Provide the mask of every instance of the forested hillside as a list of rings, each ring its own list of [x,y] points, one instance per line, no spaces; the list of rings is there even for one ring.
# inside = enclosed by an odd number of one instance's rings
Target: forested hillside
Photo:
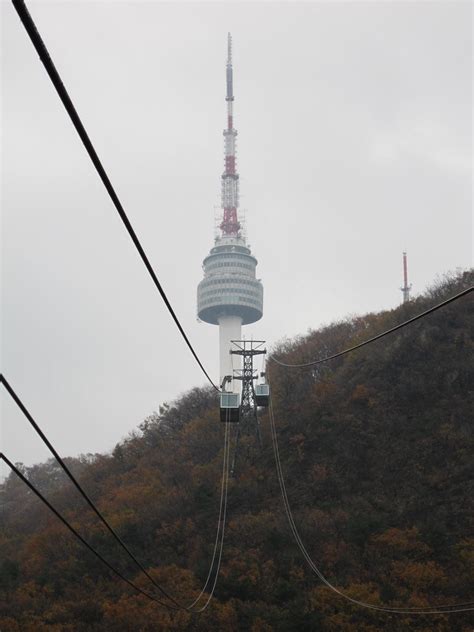
[[[472,293],[408,327],[348,355],[310,369],[290,369],[267,363],[283,468],[296,523],[309,552],[328,579],[347,594],[372,603],[412,607],[474,601],[474,302]],[[474,613],[442,615],[407,615],[379,613],[350,604],[322,585],[307,566],[293,540],[283,508],[275,468],[267,414],[261,414],[263,447],[260,452],[252,435],[242,442],[236,475],[229,483],[228,517],[221,571],[214,599],[204,614],[172,613],[137,594],[92,556],[12,473],[3,485],[0,578],[0,631],[5,632],[157,631],[161,630],[238,631],[404,632],[473,632]],[[171,405],[164,404],[108,455],[90,455],[67,461],[92,499],[153,576],[172,594],[188,603],[199,592],[206,579],[213,548],[219,508],[224,429],[218,418],[218,401],[211,389],[193,389]],[[280,345],[271,353],[293,364],[329,355],[385,330],[473,284],[474,272],[444,279],[424,295],[394,310],[347,319]],[[150,588],[53,461],[21,470],[101,553],[143,588]]]

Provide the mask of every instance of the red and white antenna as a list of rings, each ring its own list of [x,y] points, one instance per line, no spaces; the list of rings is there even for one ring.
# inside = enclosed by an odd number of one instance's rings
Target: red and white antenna
[[[225,168],[222,178],[222,198],[223,220],[220,227],[224,236],[238,236],[240,227],[240,224],[237,217],[237,209],[239,205],[239,176],[236,171],[236,141],[237,131],[233,126],[233,103],[234,99],[233,90],[232,44],[231,34],[228,33],[228,51],[226,69],[226,85],[227,89],[226,93],[227,111],[227,127],[223,132],[224,136]]]
[[[403,303],[409,302],[410,298],[410,291],[412,286],[408,284],[407,258],[407,253],[403,251],[403,273],[404,285],[400,288],[402,292],[403,298]]]

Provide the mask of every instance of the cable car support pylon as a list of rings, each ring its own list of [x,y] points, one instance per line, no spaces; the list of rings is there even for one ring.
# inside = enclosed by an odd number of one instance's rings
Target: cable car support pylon
[[[260,448],[261,442],[260,426],[258,416],[258,407],[268,407],[269,395],[269,386],[265,382],[254,385],[255,381],[259,379],[258,373],[254,367],[254,357],[258,355],[266,355],[266,350],[263,346],[266,341],[256,340],[231,340],[230,355],[242,357],[240,367],[233,369],[233,376],[228,376],[227,382],[238,381],[242,382],[241,392],[226,392],[221,392],[221,420],[232,420],[238,424],[233,457],[231,467],[231,477],[234,473],[241,434],[251,434],[255,432]],[[264,377],[265,373],[261,373],[259,377]]]

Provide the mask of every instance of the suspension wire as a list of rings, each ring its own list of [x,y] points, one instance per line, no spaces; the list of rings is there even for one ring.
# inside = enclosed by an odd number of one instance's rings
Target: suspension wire
[[[309,566],[318,577],[325,585],[339,596],[356,605],[370,609],[383,612],[406,614],[443,614],[456,613],[474,610],[474,602],[470,602],[450,605],[441,605],[424,607],[408,607],[402,608],[376,605],[361,601],[351,597],[340,590],[330,582],[326,578],[314,562],[307,550],[298,532],[293,516],[286,489],[279,453],[278,443],[272,403],[270,398],[269,415],[272,441],[278,479],[285,509],[291,531],[300,550]]]
[[[131,580],[127,578],[101,555],[98,551],[83,538],[79,533],[42,494],[3,453],[0,453],[0,457],[10,468],[28,487],[82,543],[90,551],[116,575],[134,589],[152,601],[170,610],[176,611],[181,609],[181,607],[176,607],[169,604],[158,599],[142,589]]]
[[[120,201],[77,112],[36,26],[23,0],[12,0],[12,3],[40,58],[92,162],[109,195],[153,282],[185,342],[203,373],[214,389],[219,393],[219,389],[210,377],[203,365],[186,334],[166,295],[150,262]]]
[[[436,305],[421,313],[385,331],[358,344],[332,355],[320,359],[298,364],[292,364],[283,362],[272,356],[267,359],[281,366],[291,368],[304,368],[314,366],[342,356],[371,343],[404,327],[467,295],[474,290],[474,285]]]
[[[236,464],[239,445],[240,441],[241,433],[241,426],[239,421],[236,432],[235,444],[234,449],[231,467],[231,477],[234,478],[235,474],[235,468]]]
[[[229,436],[228,425],[226,423],[224,442],[223,467],[221,485],[221,492],[218,525],[212,560],[207,580],[198,598],[188,606],[181,604],[172,597],[165,589],[161,587],[134,555],[92,501],[46,436],[2,373],[0,376],[0,384],[3,384],[9,394],[37,433],[53,455],[63,470],[87,503],[114,538],[139,568],[159,591],[175,605],[174,609],[190,611],[205,592],[214,564],[222,522],[222,534],[220,542],[220,551],[218,567],[211,595],[208,599],[204,608],[196,612],[202,612],[207,606],[212,598],[216,586],[222,553],[227,503]]]
[[[110,524],[102,514],[74,476],[69,468],[39,426],[33,417],[9,383],[3,374],[0,374],[0,384],[3,384],[9,394],[26,418],[45,444],[68,477],[85,501],[107,529],[116,541],[134,562],[137,566],[161,593],[165,597],[171,600],[177,608],[183,607],[163,588],[154,579],[146,569],[130,550]]]
[[[235,446],[233,450],[233,455],[230,468],[230,476],[234,479],[235,473],[235,468],[238,448],[240,439],[241,431],[241,425],[240,420],[234,433],[235,437]],[[235,376],[239,371],[239,369],[236,369],[234,364],[235,354],[230,353],[232,377],[234,381]],[[227,418],[230,418],[230,410],[227,410],[226,414]],[[237,361],[241,362],[240,356]],[[232,380],[231,384],[233,384]],[[242,363],[241,368],[242,370]]]
[[[205,584],[198,596],[187,608],[194,608],[204,594],[210,581],[212,570],[216,556],[217,548],[219,548],[217,563],[213,583],[205,604],[192,612],[197,613],[202,613],[208,606],[214,594],[221,565],[224,541],[225,528],[226,522],[229,473],[230,439],[230,425],[229,420],[230,413],[229,409],[226,413],[227,420],[225,424],[225,443],[224,452],[223,475],[221,489],[221,501],[219,517],[219,524],[216,536],[211,564]],[[220,529],[220,541],[218,545],[219,535]]]

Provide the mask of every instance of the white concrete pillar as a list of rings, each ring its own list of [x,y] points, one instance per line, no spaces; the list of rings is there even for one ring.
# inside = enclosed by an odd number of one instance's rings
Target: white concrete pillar
[[[233,369],[239,369],[242,365],[242,361],[241,356],[231,355],[230,352],[232,346],[230,340],[242,340],[241,330],[242,326],[242,318],[238,316],[223,316],[218,318],[219,328],[220,369],[220,385],[225,375],[229,375],[233,376]],[[233,380],[230,386],[226,384],[226,390],[238,393],[241,391],[241,381]]]

